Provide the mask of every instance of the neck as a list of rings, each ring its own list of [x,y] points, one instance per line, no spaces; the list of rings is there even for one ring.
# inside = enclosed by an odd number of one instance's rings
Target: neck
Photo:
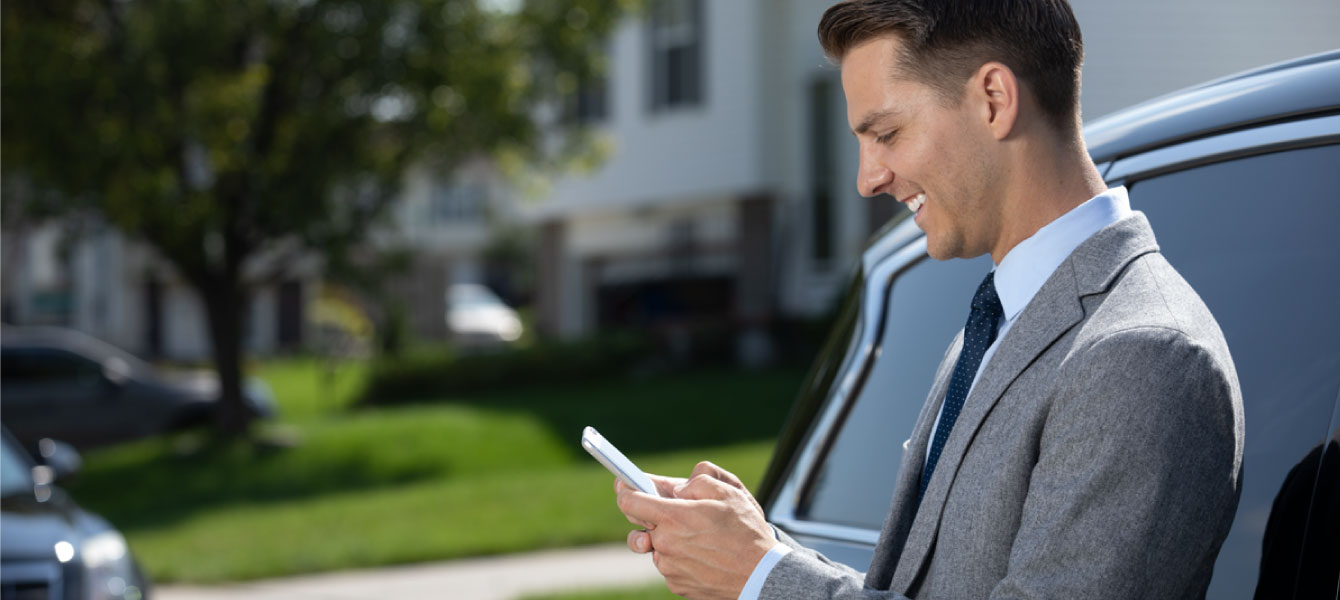
[[[1081,138],[1075,133],[1073,140],[1060,143],[1055,138],[1048,140],[1018,140],[1019,146],[1007,162],[1009,175],[1004,190],[1001,236],[991,252],[994,263],[999,264],[1010,250],[1048,224],[1081,204],[1106,190],[1106,185],[1089,156]]]

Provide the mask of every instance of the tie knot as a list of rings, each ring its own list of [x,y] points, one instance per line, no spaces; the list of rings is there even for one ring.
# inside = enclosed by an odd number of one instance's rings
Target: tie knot
[[[999,316],[1004,312],[994,285],[994,270],[986,276],[974,295],[971,306],[973,311],[980,311]]]

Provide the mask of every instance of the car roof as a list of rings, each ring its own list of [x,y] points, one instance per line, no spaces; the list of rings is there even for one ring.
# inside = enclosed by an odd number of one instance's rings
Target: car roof
[[[152,367],[134,355],[102,340],[73,329],[53,326],[6,326],[0,330],[0,346],[6,351],[37,348],[65,350],[101,362],[113,357],[120,359],[125,362],[127,367],[138,373],[152,373]]]
[[[1340,50],[1333,50],[1242,72],[1166,95],[1098,119],[1085,126],[1084,131],[1087,146],[1095,162],[1101,163],[1159,147],[1261,124],[1340,112]]]

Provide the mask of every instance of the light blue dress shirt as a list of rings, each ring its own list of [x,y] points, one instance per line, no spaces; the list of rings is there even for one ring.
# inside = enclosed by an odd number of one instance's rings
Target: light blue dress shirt
[[[973,387],[1017,318],[1055,270],[1078,246],[1100,230],[1132,214],[1125,187],[1111,188],[1078,206],[1046,225],[1011,249],[996,267],[994,281],[1003,311],[1002,321],[999,325],[995,342],[986,350],[973,381]],[[757,600],[766,579],[775,565],[793,549],[778,541],[756,566],[740,595],[740,600]],[[932,440],[941,420],[938,416],[930,434]]]

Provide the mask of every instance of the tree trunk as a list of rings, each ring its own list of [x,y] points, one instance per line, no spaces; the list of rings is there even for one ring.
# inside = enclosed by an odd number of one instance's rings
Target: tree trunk
[[[199,290],[206,306],[215,364],[219,378],[221,395],[219,407],[215,414],[215,423],[219,432],[227,437],[240,437],[246,433],[257,414],[243,401],[242,388],[242,312],[247,298],[238,277],[224,275],[209,284],[200,286]]]

